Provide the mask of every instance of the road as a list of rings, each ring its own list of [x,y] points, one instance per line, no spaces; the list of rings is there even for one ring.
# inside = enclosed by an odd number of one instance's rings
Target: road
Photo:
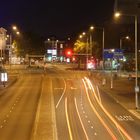
[[[36,117],[36,111],[40,94],[41,92],[41,88],[42,78],[40,74],[25,74],[21,76],[20,76],[19,80],[13,85],[10,87],[1,91],[0,100],[0,111],[1,109],[0,118],[0,139],[3,140],[26,140],[30,139],[32,133],[32,129],[34,125],[35,115]]]
[[[139,139],[139,135],[140,121],[128,111],[124,109],[124,108],[108,95],[103,91],[96,86],[96,81],[91,81],[85,76],[89,75],[82,72],[64,72],[56,71],[57,78],[53,78],[53,90],[56,112],[57,131],[57,135],[59,140],[63,140],[64,138],[72,140],[87,140],[96,139],[100,140],[104,139],[108,140],[113,139],[121,140],[126,139],[130,140],[135,139]]]
[[[140,120],[138,119],[125,109],[117,102],[96,85],[98,85],[96,79],[93,80],[89,75],[89,72],[81,71],[65,70],[66,66],[60,65],[49,64],[45,72],[38,69],[30,69],[19,70],[20,75],[16,83],[11,86],[0,91],[0,138],[2,140],[33,140],[33,135],[35,140],[49,139],[60,140],[94,140],[103,140],[101,139],[109,140],[113,139],[114,140],[139,140]],[[40,118],[44,117],[43,123],[39,123],[40,119],[38,119],[38,123],[36,126],[35,124],[38,112],[40,117]],[[39,106],[40,100],[44,102],[43,106]],[[45,104],[50,102],[51,105],[45,106]],[[52,99],[47,97],[52,96]]]

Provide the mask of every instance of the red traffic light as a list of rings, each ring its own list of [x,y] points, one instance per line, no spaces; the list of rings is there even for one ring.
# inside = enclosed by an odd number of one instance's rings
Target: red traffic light
[[[65,53],[67,57],[71,57],[72,55],[72,50],[68,49],[70,50],[66,50],[66,53]]]
[[[68,50],[67,55],[71,55],[72,54],[70,50],[69,52]]]

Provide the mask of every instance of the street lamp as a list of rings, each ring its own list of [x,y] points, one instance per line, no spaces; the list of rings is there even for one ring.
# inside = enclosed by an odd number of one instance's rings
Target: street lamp
[[[93,50],[92,46],[93,48],[93,44],[92,41],[93,43],[92,34],[93,29],[94,31],[94,26],[90,26],[90,35],[89,42],[90,46],[89,44],[90,48],[90,52],[92,57],[92,48]]]
[[[17,27],[15,26],[12,27],[13,30],[17,30]]]
[[[138,54],[136,53],[138,53],[137,49],[138,51],[137,38],[137,26],[138,22],[137,24],[138,19],[137,15],[132,15],[122,14],[122,15],[126,16],[134,17],[135,27],[135,106],[137,110],[139,108],[138,99],[138,94],[139,90],[138,83]],[[115,17],[117,17],[121,16],[121,14],[121,13],[117,12],[115,13]]]
[[[103,66],[103,70],[104,68],[104,53],[105,39],[105,32],[104,27],[102,27],[94,26],[96,27],[92,26],[89,28],[93,30],[95,28],[103,30],[102,31],[102,54]]]
[[[122,43],[123,39],[125,39],[129,40],[131,38],[128,36],[124,36],[126,37],[121,37],[120,40],[120,49],[122,49]]]
[[[13,37],[11,32],[9,36],[8,34],[9,40],[9,48],[10,46],[9,51],[9,60],[10,68],[11,70],[12,57],[12,45]],[[12,30],[14,31],[16,35],[20,35],[20,33],[17,29],[17,26],[12,26]]]

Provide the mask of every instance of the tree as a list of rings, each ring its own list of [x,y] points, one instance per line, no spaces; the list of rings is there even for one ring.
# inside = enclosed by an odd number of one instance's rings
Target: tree
[[[44,38],[40,36],[41,35],[35,33],[31,31],[27,31],[29,32],[24,32],[21,38],[20,36],[16,41],[17,41],[18,53],[19,55],[24,57],[26,54],[37,54],[41,55],[45,53],[44,42]]]
[[[78,39],[74,45],[74,52],[76,53],[80,53],[78,54],[82,53],[86,53],[86,48],[88,44],[82,41],[79,40]]]
[[[80,68],[81,61],[83,57],[83,56],[82,56],[79,54],[85,53],[87,53],[86,50],[88,44],[82,41],[79,40],[78,39],[74,45],[74,52],[80,55],[78,55],[78,68]],[[86,62],[86,60],[84,60],[85,62]],[[84,57],[84,58],[85,58],[86,57]],[[85,64],[86,64],[86,63],[85,63]]]

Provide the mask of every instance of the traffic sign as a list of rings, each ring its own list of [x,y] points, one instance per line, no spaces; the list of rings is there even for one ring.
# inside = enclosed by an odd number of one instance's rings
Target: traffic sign
[[[107,58],[114,59],[112,58],[119,59],[123,58],[123,53],[122,49],[104,49],[104,56],[103,54],[104,58],[105,59],[109,59]]]

